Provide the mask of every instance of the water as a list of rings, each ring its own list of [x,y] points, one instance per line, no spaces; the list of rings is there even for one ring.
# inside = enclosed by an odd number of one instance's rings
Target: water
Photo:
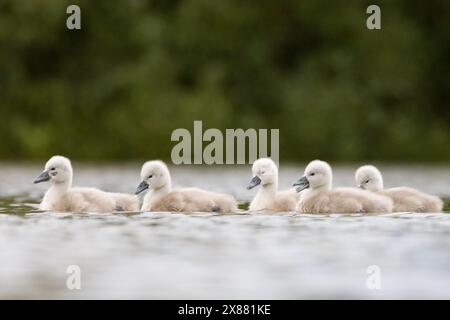
[[[41,213],[35,209],[45,189],[45,185],[32,186],[31,181],[42,170],[41,166],[1,164],[0,170],[0,298],[102,298],[219,299],[376,298],[450,298],[450,214],[329,215],[275,214],[243,214],[235,215],[146,213],[124,214],[75,214]],[[180,186],[197,186],[233,194],[245,204],[255,193],[244,188],[250,177],[249,167],[185,167],[173,168],[174,184]],[[139,164],[94,166],[75,164],[75,184],[131,193],[139,182]],[[450,168],[404,167],[384,167],[387,185],[409,185],[445,197],[450,197]],[[66,285],[68,265],[78,265],[81,269],[81,290],[68,290]],[[287,187],[300,176],[302,166],[292,167],[283,166],[280,179],[282,188]],[[366,283],[368,278],[367,267],[377,265],[381,273],[381,290],[368,290]],[[339,167],[335,172],[335,185],[353,184],[353,167]]]

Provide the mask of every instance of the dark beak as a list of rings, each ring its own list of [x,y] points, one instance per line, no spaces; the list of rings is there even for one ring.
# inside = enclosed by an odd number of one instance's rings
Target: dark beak
[[[49,181],[50,179],[49,171],[45,170],[47,171],[43,171],[33,182],[35,184],[37,184],[43,182]]]
[[[247,187],[248,191],[249,190],[257,186],[261,183],[261,179],[257,176],[254,176]]]
[[[296,191],[299,192],[307,188],[309,188],[309,182],[306,177],[307,176],[304,176],[301,178],[296,182],[292,185],[296,187]]]
[[[137,195],[148,189],[149,187],[148,183],[144,181],[142,181],[138,186],[135,192],[136,196]]]

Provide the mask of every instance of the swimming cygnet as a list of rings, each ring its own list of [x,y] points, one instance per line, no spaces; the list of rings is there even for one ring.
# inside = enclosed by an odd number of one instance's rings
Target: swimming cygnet
[[[357,184],[360,188],[390,197],[393,201],[393,212],[442,212],[443,208],[443,201],[438,197],[424,193],[412,188],[406,187],[399,187],[387,189],[383,189],[383,179],[379,170],[375,167],[371,165],[365,165],[358,169],[355,174],[355,179]]]
[[[51,185],[44,197],[39,207],[40,210],[48,211],[67,212],[88,212],[103,213],[117,211],[139,211],[139,203],[138,198],[134,195],[105,192],[94,188],[72,188],[73,171],[71,163],[68,158],[60,156],[54,156],[46,163],[44,171],[34,180],[35,184],[49,181]]]
[[[136,195],[150,188],[148,193],[145,195],[141,211],[179,212],[213,212],[229,213],[237,211],[237,203],[233,196],[225,194],[208,191],[196,188],[185,188],[172,190],[171,183],[171,177],[168,169],[164,162],[157,160],[146,162],[143,166],[141,172],[141,177],[142,181],[136,191]]]
[[[254,161],[252,168],[253,177],[250,183],[247,187],[249,190],[261,184],[261,186],[250,204],[249,209],[251,211],[268,211],[283,212],[294,211],[300,195],[294,189],[278,192],[278,169],[275,163],[269,158],[262,158]]]
[[[304,176],[295,183],[297,192],[304,190],[300,195],[300,199],[296,207],[297,211],[305,213],[386,213],[392,211],[392,203],[391,198],[362,190],[354,188],[340,188],[332,189],[332,170],[328,163],[318,160],[314,160],[308,164],[304,172]]]

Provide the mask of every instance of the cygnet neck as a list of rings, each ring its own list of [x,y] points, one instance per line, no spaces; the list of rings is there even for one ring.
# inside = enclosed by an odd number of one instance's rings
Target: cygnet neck
[[[50,191],[57,193],[63,193],[69,191],[69,190],[72,186],[72,178],[70,178],[62,182],[53,182],[49,190]]]
[[[377,185],[376,183],[374,190],[375,188],[375,192],[379,192],[383,190],[384,189],[384,185],[383,180],[379,181],[378,180]]]
[[[314,188],[312,188],[309,190],[316,192],[330,191],[332,188],[332,187],[331,183],[326,183],[322,185]]]
[[[262,196],[267,199],[267,198],[274,199],[278,190],[278,181],[275,180],[274,182],[262,185],[258,191],[258,193]]]
[[[168,194],[171,190],[171,186],[167,184],[163,186],[155,189],[153,189],[154,194],[159,194],[163,195],[164,194]]]
[[[157,188],[153,188],[153,195],[162,196],[163,196],[171,192],[171,179],[169,178],[164,185],[161,186]]]

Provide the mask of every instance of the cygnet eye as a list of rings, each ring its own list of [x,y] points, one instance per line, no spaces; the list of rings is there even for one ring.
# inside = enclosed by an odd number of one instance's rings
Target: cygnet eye
[[[370,181],[370,179],[367,179],[365,182],[365,183],[369,183]]]
[[[314,176],[315,175],[314,171],[313,173],[310,173],[310,176]]]
[[[148,177],[149,179],[153,177],[153,175],[149,175]]]
[[[261,171],[261,174],[265,174],[265,171]]]
[[[50,170],[52,171],[56,170],[55,166],[54,168],[53,166]]]

